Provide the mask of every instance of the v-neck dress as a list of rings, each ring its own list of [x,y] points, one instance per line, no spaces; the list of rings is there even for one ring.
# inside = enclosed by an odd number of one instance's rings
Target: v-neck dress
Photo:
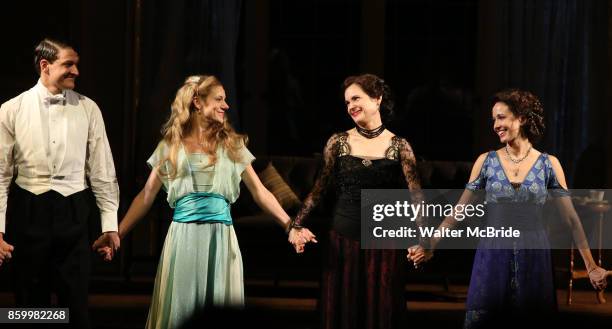
[[[465,328],[486,328],[499,325],[501,320],[507,323],[521,320],[535,314],[545,317],[554,313],[557,307],[549,242],[542,217],[543,208],[547,198],[568,196],[569,192],[561,187],[557,179],[548,155],[541,153],[518,188],[513,187],[502,166],[497,152],[491,151],[487,155],[478,177],[465,186],[470,190],[486,190],[487,226],[518,228],[521,233],[519,238],[511,240],[497,238],[481,239],[475,256],[466,304]]]

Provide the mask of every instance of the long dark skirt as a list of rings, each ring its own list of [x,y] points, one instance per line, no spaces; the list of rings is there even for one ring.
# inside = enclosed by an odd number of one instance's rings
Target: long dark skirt
[[[404,250],[361,250],[359,241],[347,238],[331,230],[327,257],[323,267],[322,292],[320,304],[322,329],[391,328],[403,328],[406,308],[404,283],[406,262]]]
[[[538,328],[543,324],[550,324],[554,317],[557,310],[557,304],[550,250],[524,249],[489,249],[479,248],[476,253],[466,304],[466,315],[464,328],[468,329],[491,328]]]

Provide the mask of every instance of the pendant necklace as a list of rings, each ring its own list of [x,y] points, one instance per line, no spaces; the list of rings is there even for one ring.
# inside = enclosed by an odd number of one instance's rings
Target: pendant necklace
[[[513,159],[508,149],[508,145],[506,143],[505,150],[506,154],[508,159],[514,163],[516,165],[514,170],[513,171],[514,177],[516,177],[518,176],[518,172],[520,167],[520,163],[527,158],[532,148],[530,145],[525,155],[521,158],[517,159]]]

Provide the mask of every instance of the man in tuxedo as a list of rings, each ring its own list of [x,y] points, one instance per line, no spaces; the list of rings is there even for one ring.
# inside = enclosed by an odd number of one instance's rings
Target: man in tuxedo
[[[77,66],[79,59],[77,52],[68,44],[53,39],[44,39],[35,47],[34,66],[40,77],[35,86],[3,104],[0,109],[0,266],[11,259],[15,272],[15,288],[17,307],[51,307],[51,292],[57,293],[58,307],[70,307],[70,324],[76,328],[90,328],[87,306],[91,251],[88,239],[88,220],[91,211],[90,186],[100,212],[103,245],[107,251],[104,256],[106,260],[111,260],[120,243],[117,231],[117,212],[119,200],[119,190],[112,156],[100,110],[94,101],[74,91],[75,81],[79,74]],[[13,199],[10,222],[6,225],[7,197],[16,170],[16,184],[10,192]]]

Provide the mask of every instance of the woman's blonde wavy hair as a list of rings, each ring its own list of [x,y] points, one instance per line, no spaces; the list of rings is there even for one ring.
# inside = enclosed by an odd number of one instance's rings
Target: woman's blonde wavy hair
[[[195,127],[197,118],[195,114],[198,110],[194,104],[194,97],[198,97],[205,103],[207,98],[214,87],[223,85],[216,77],[211,75],[195,75],[188,77],[179,89],[171,106],[171,113],[169,119],[163,126],[162,130],[163,140],[170,146],[170,151],[167,157],[161,160],[159,168],[168,160],[171,164],[169,172],[162,173],[173,178],[177,175],[177,165],[178,151],[181,146],[183,138],[190,135]],[[241,161],[240,149],[248,143],[248,136],[236,133],[226,118],[222,123],[211,118],[206,118],[206,129],[202,143],[204,150],[209,156],[209,166],[215,165],[217,158],[216,152],[219,145],[224,148],[231,160],[237,162]]]

